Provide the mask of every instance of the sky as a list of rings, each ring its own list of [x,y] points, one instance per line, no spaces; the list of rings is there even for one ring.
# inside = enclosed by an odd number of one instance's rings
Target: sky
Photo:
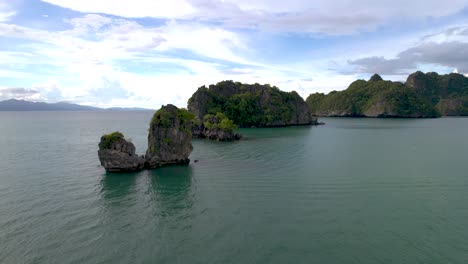
[[[200,86],[213,84],[225,80],[274,85],[285,91],[296,91],[305,98],[312,93],[346,89],[355,79],[366,79],[376,72],[388,80],[404,81],[409,74],[417,70],[438,72],[442,74],[453,72],[468,73],[468,0],[313,0],[169,0],[0,0],[0,101],[11,98],[54,103],[61,101],[101,107],[142,107],[156,109],[165,104],[171,103],[184,108],[188,99]]]

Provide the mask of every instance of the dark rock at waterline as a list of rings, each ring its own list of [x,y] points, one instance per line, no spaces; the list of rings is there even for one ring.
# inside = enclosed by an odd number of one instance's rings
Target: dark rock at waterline
[[[148,149],[146,153],[146,167],[151,168],[155,168],[169,164],[189,164],[189,156],[193,149],[191,141],[192,139],[192,123],[195,116],[184,109],[180,109],[173,105],[169,104],[164,106],[154,114],[150,124],[148,139]]]
[[[231,131],[227,131],[219,129],[205,129],[204,137],[205,137],[212,140],[227,141],[232,141],[241,139],[241,135],[237,133],[235,133]]]
[[[204,138],[212,140],[225,141],[232,141],[241,139],[242,136],[236,132],[238,128],[233,122],[222,113],[217,113],[216,115],[212,115],[208,114],[204,116],[203,121],[201,121],[197,118],[196,122],[192,127],[192,134],[194,138]]]
[[[144,168],[145,158],[138,156],[135,152],[135,147],[133,143],[126,140],[125,139],[123,134],[119,132],[114,132],[107,135],[102,135],[99,145],[98,155],[101,165],[109,172],[127,172],[136,171],[140,170]]]
[[[217,128],[211,128],[211,129],[204,126],[200,126],[202,127],[198,127],[193,131],[195,132],[193,135],[194,138],[207,139],[221,141],[231,141],[240,140],[243,136],[239,134],[232,131],[228,131]]]

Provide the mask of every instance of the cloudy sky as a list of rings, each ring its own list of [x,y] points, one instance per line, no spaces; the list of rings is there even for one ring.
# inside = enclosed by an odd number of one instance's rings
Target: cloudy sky
[[[251,83],[269,83],[287,91],[295,90],[304,97],[311,93],[345,89],[354,79],[365,78],[376,72],[391,80],[404,80],[407,74],[416,70],[446,73],[455,71],[468,73],[468,0],[333,0],[291,0],[285,1],[265,0],[42,0],[0,0],[0,100],[12,98],[51,102],[64,101],[104,107],[119,106],[156,108],[168,103],[185,106],[188,98],[199,86],[212,84],[225,79]]]

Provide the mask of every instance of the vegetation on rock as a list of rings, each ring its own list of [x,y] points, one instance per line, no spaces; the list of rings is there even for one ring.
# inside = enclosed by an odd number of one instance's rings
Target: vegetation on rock
[[[101,137],[102,147],[106,149],[109,149],[113,143],[119,140],[124,139],[124,135],[120,132],[118,131],[116,131],[109,134],[106,134]]]
[[[159,125],[157,126],[168,128],[175,125],[174,122],[177,119],[180,123],[179,125],[183,126],[183,125],[191,123],[194,119],[194,115],[185,109],[181,108],[177,108],[174,113],[163,107],[164,108],[162,108],[155,112],[150,123],[150,127],[154,126],[155,125]]]
[[[222,113],[235,124],[241,127],[250,127],[254,126],[258,127],[277,126],[316,124],[316,119],[311,117],[310,113],[303,99],[295,92],[284,92],[275,87],[268,84],[262,85],[258,84],[243,84],[239,82],[227,81],[223,81],[213,85],[200,87],[194,95],[188,100],[188,109],[202,121],[206,114],[215,115]]]
[[[326,95],[321,93],[311,94],[306,101],[312,113],[318,116],[350,116],[389,117],[436,117],[440,115],[433,105],[425,98],[419,95],[413,90],[409,88],[401,82],[395,82],[380,80],[380,76],[375,75],[368,81],[360,80],[353,82],[345,91],[333,91]]]
[[[228,119],[225,114],[219,112],[215,115],[208,114],[204,116],[204,126],[209,129],[218,129],[223,130],[228,132],[232,132],[238,128],[237,125],[234,124],[232,120]]]
[[[445,75],[440,75],[434,72],[424,73],[418,71],[408,76],[406,83],[397,82],[383,81],[379,75],[373,75],[369,81],[359,80],[352,83],[349,88],[343,91],[333,91],[326,95],[321,93],[311,94],[306,101],[312,113],[318,116],[360,116],[383,117],[432,117],[452,115],[455,116],[468,115],[468,78],[461,74],[453,73]]]
[[[184,109],[180,109],[173,105],[169,104],[156,111],[150,123],[148,139],[148,148],[146,153],[147,165],[148,168],[156,168],[166,164],[185,164],[189,162],[188,158],[193,149],[191,142],[192,136],[192,123],[194,119],[194,115]]]
[[[434,72],[430,72],[425,74],[419,71],[410,75],[405,83],[409,88],[413,89],[416,93],[430,101],[440,112],[443,116],[452,115],[464,116],[468,115],[468,78],[461,74],[455,73],[444,75],[440,75]]]
[[[123,172],[136,171],[141,170],[144,166],[145,159],[135,154],[135,147],[133,143],[129,141],[125,140],[124,135],[117,131],[112,133],[108,134],[102,136],[99,144],[98,157],[102,166],[109,172]]]

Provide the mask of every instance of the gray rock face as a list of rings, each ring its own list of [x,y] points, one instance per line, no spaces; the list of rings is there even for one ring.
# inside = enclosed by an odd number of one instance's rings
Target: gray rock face
[[[242,137],[242,135],[233,131],[221,130],[223,129],[215,128],[209,128],[205,127],[202,123],[202,125],[196,125],[192,127],[192,132],[193,138],[197,138],[214,140],[223,141],[231,141],[240,140]]]
[[[145,161],[143,157],[138,156],[135,152],[135,148],[134,144],[125,140],[122,134],[118,132],[114,132],[114,133],[107,135],[102,136],[99,145],[98,155],[101,165],[109,172],[126,172],[137,171],[143,169]]]
[[[169,164],[185,164],[189,163],[189,156],[193,149],[191,141],[192,137],[191,129],[192,129],[193,114],[184,109],[180,109],[173,105],[170,104],[163,107],[155,113],[150,124],[148,139],[148,149],[146,153],[146,166],[149,168],[155,168]]]
[[[445,116],[467,116],[468,114],[468,100],[458,99],[441,99],[437,105],[436,107],[438,108],[441,113]]]
[[[209,129],[205,128],[203,133],[203,137],[206,138],[213,140],[224,141],[232,141],[241,139],[241,135],[236,133],[219,129]]]
[[[295,110],[292,115],[289,121],[285,123],[276,123],[274,122],[269,124],[269,126],[273,126],[294,125],[316,125],[318,124],[318,120],[316,117],[312,116],[306,103],[302,97],[297,93],[297,92],[293,91],[289,93],[294,97],[291,101],[294,107],[292,108]]]
[[[381,76],[377,74],[374,74],[370,79],[369,81],[381,81],[383,80]]]
[[[205,115],[203,121],[199,120],[192,126],[192,134],[194,138],[204,138],[212,140],[225,141],[232,141],[241,139],[241,135],[235,132],[238,127],[222,113],[218,113],[217,115]]]

